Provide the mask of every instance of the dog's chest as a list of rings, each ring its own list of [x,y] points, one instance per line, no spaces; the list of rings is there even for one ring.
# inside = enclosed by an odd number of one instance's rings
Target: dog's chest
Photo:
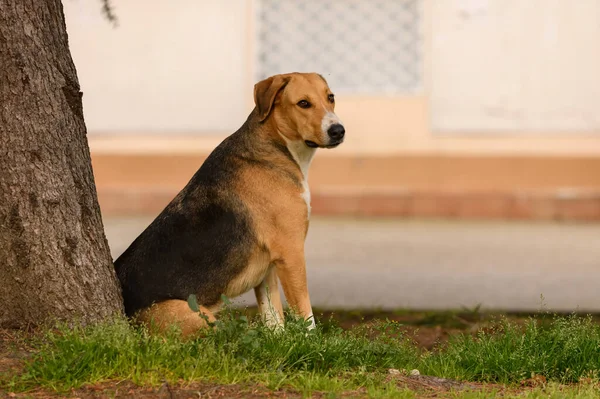
[[[287,141],[288,149],[292,155],[292,156],[300,168],[303,177],[302,184],[302,191],[301,196],[305,203],[307,208],[307,217],[310,217],[311,209],[311,195],[307,179],[308,179],[308,170],[309,168],[315,153],[315,149],[307,147],[303,142],[297,142]]]

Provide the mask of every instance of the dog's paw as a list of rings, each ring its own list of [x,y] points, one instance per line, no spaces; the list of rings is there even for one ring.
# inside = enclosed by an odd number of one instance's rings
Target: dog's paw
[[[315,319],[313,315],[311,314],[307,320],[310,323],[307,328],[310,332],[310,330],[314,330],[316,327]]]

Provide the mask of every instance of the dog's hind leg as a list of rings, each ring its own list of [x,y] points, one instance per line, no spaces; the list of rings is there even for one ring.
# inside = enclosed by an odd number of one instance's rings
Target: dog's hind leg
[[[200,306],[200,314],[192,310],[189,306],[187,301],[181,300],[167,300],[154,304],[148,308],[141,311],[135,316],[135,320],[144,324],[154,333],[164,333],[174,325],[181,329],[181,332],[184,337],[189,337],[195,335],[205,328],[209,327],[208,322],[212,323],[216,320],[212,312],[207,308]]]

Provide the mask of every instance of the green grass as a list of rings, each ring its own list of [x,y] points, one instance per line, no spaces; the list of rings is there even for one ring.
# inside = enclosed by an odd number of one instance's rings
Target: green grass
[[[451,340],[446,349],[424,362],[424,369],[433,374],[443,374],[450,378],[507,383],[513,383],[531,377],[532,374],[541,375],[549,380],[565,383],[577,382],[581,377],[597,379],[600,368],[600,326],[589,317],[580,317],[574,316],[547,318],[543,320],[531,319],[523,326],[519,326],[506,320],[496,323],[490,332],[481,332],[474,337],[469,335],[460,335]]]
[[[94,383],[110,379],[125,379],[142,384],[156,384],[165,381],[212,381],[221,383],[260,382],[273,389],[289,386],[306,393],[315,390],[338,391],[375,383],[382,378],[371,372],[413,366],[419,362],[420,355],[417,349],[404,339],[396,337],[398,327],[393,323],[362,329],[347,333],[329,324],[307,333],[305,322],[289,319],[284,332],[273,331],[257,323],[249,323],[243,315],[219,321],[216,329],[203,338],[192,341],[181,340],[177,330],[165,337],[152,336],[142,329],[132,328],[124,319],[86,328],[68,328],[64,326],[49,332],[37,343],[33,359],[28,363],[24,374],[11,380],[11,388],[22,389],[45,386],[58,390],[67,390],[85,383]],[[352,377],[343,376],[350,372],[354,373]],[[368,338],[377,334],[377,339]]]
[[[109,380],[129,380],[139,384],[160,384],[166,381],[181,383],[198,381],[224,384],[245,383],[262,385],[273,390],[291,388],[306,396],[317,390],[333,394],[360,389],[371,397],[414,397],[414,392],[398,387],[387,379],[389,369],[419,369],[421,374],[461,380],[499,383],[514,386],[535,374],[544,376],[549,382],[547,388],[527,391],[528,397],[598,397],[595,389],[578,385],[565,390],[557,384],[575,383],[582,379],[597,381],[600,368],[600,326],[589,317],[559,316],[529,319],[524,325],[505,320],[497,322],[489,329],[476,335],[462,334],[452,339],[443,347],[430,352],[421,350],[401,334],[401,326],[394,322],[376,322],[345,331],[326,319],[316,330],[307,332],[305,322],[288,318],[285,331],[272,331],[253,319],[231,312],[223,315],[216,328],[201,339],[184,341],[176,330],[164,337],[150,335],[143,329],[131,327],[125,320],[116,320],[95,326],[69,328],[64,326],[50,330],[33,342],[33,354],[21,375],[0,378],[0,388],[19,391],[42,387],[60,391]],[[462,392],[461,397],[494,397],[493,392]]]

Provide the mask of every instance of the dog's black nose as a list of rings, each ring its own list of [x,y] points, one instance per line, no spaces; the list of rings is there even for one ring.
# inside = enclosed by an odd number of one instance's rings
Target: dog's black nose
[[[331,139],[336,140],[340,140],[344,137],[345,133],[345,129],[343,125],[339,124],[334,124],[329,127],[329,128],[327,132]]]

